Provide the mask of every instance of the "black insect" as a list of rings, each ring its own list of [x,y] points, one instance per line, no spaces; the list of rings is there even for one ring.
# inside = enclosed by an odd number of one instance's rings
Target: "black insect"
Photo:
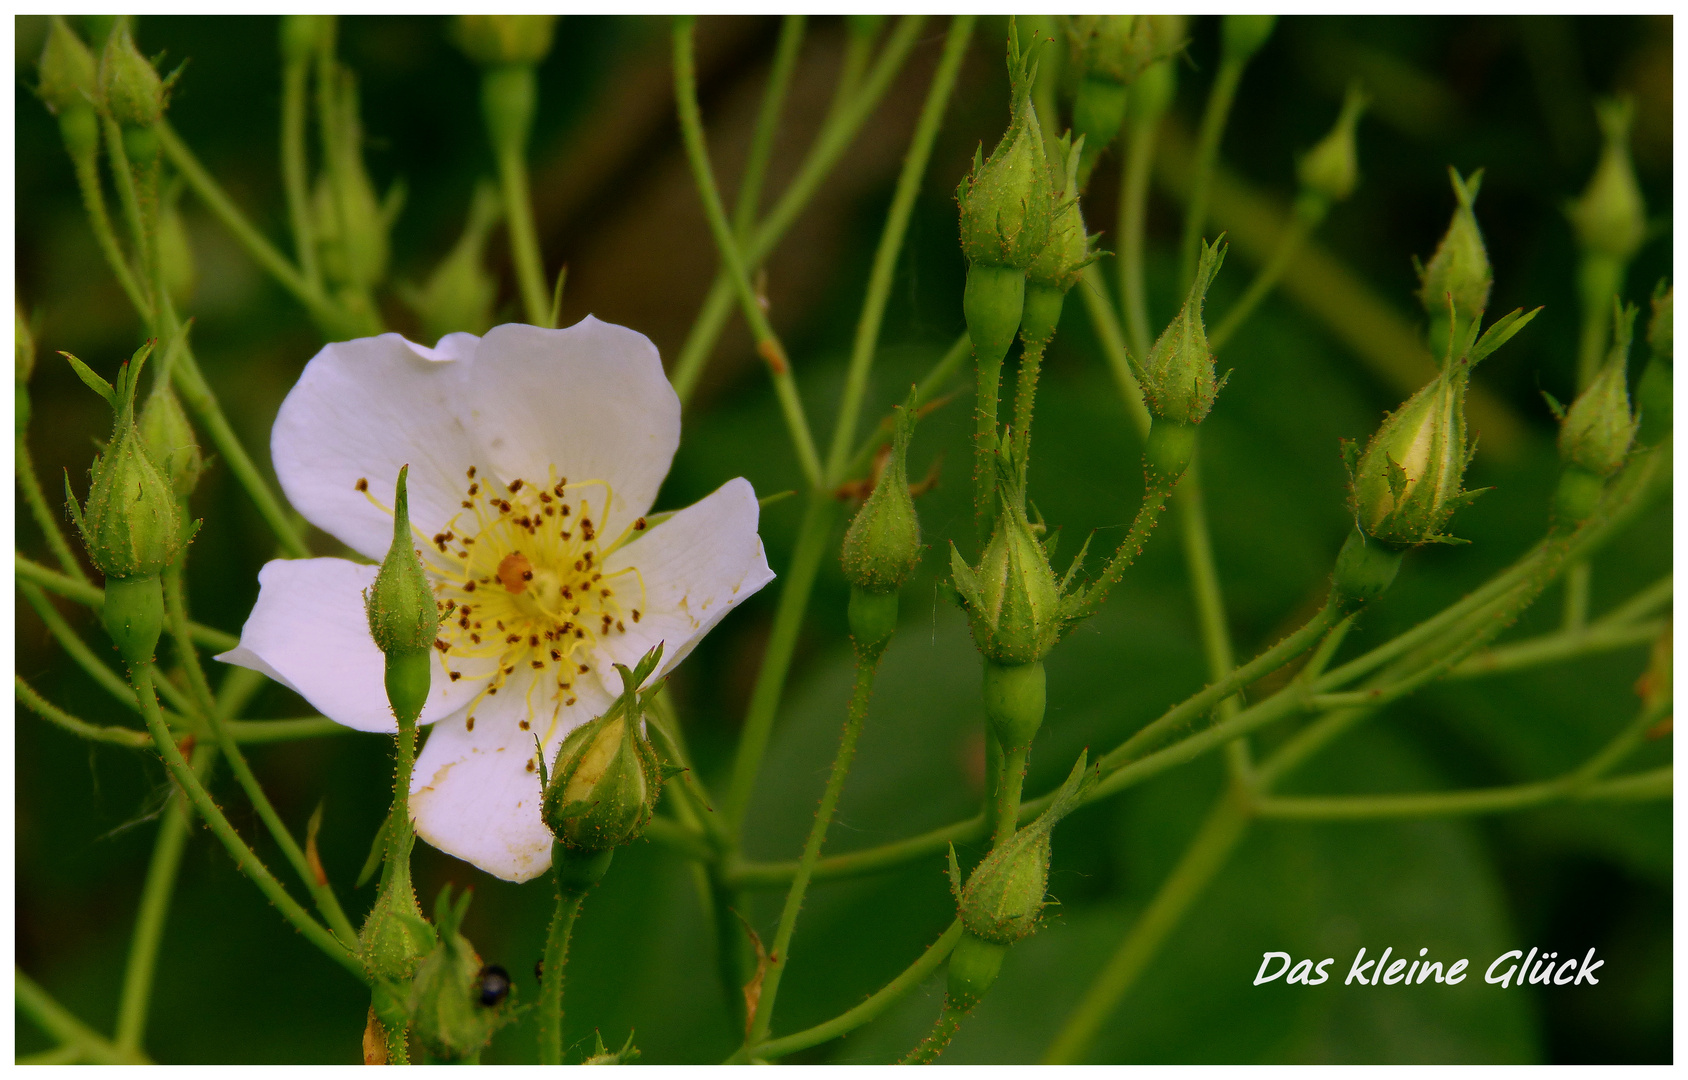
[[[499,1005],[509,996],[511,989],[511,981],[507,972],[501,966],[489,965],[482,968],[477,978],[478,1000],[482,1006],[491,1007]]]

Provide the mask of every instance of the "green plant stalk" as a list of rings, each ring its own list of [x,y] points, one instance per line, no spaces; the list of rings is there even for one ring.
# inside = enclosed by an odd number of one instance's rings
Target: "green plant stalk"
[[[1329,201],[1305,192],[1296,202],[1293,214],[1287,226],[1280,232],[1273,252],[1260,268],[1243,293],[1208,337],[1210,351],[1218,353],[1270,293],[1306,240],[1328,213]]]
[[[539,326],[550,326],[551,297],[546,287],[545,274],[533,214],[525,145],[524,141],[494,148],[512,256],[519,288],[529,323]]]
[[[1173,485],[1146,476],[1147,482],[1144,496],[1127,534],[1101,573],[1085,594],[1079,616],[1087,617],[1099,611],[1108,594],[1123,578],[1124,574],[1141,552],[1158,521],[1160,514],[1173,491]]]
[[[21,555],[15,555],[14,572],[16,578],[97,610],[104,604],[104,590],[85,581],[60,574]],[[226,651],[238,646],[238,637],[190,621],[189,632],[195,642],[210,649]],[[130,695],[125,688],[125,697]]]
[[[916,385],[916,408],[923,409],[929,405],[957,374],[970,355],[971,341],[964,331],[939,360]],[[843,471],[843,476],[861,475],[869,468],[880,447],[889,443],[894,432],[896,415],[894,411],[881,418],[877,426],[858,448]]]
[[[743,249],[743,261],[754,266],[763,260],[785,234],[848,147],[884,95],[917,40],[925,16],[911,15],[902,17],[890,35],[883,51],[859,89],[854,83],[849,52],[834,107],[795,177]],[[711,287],[675,363],[671,381],[683,405],[689,401],[731,310],[736,284],[724,265]]]
[[[125,1052],[138,1050],[143,1043],[159,946],[162,938],[188,834],[190,815],[185,795],[179,789],[172,792],[160,824],[142,893],[123,983],[115,1035],[116,1047]],[[217,747],[201,743],[194,747],[192,769],[203,784],[215,762]]]
[[[20,703],[45,720],[79,738],[137,749],[151,744],[151,739],[145,732],[120,726],[98,726],[83,720],[48,702],[20,676],[15,676],[15,694]]]
[[[384,328],[372,309],[362,313],[352,313],[334,301],[295,268],[247,219],[201,164],[167,122],[160,122],[157,128],[165,155],[200,200],[224,225],[253,260],[301,303],[320,330],[333,339],[380,334]]]
[[[877,1017],[911,990],[923,983],[953,951],[963,932],[961,922],[957,918],[944,932],[910,967],[858,1005],[834,1018],[799,1032],[764,1042],[753,1050],[751,1059],[770,1060],[797,1052],[837,1038],[859,1028]]]
[[[15,968],[15,1001],[18,1009],[33,1020],[42,1030],[65,1044],[72,1044],[79,1048],[82,1057],[95,1064],[151,1064],[151,1060],[137,1050],[123,1050],[113,1044],[73,1015],[20,969]]]
[[[1128,416],[1140,442],[1145,441],[1151,426],[1151,419],[1140,387],[1131,370],[1125,336],[1112,303],[1109,299],[1106,279],[1097,263],[1092,263],[1085,267],[1079,291],[1111,372],[1115,379]]]
[[[271,743],[346,734],[352,730],[324,717],[316,717],[270,720],[226,720],[221,723],[232,740],[243,745]]]
[[[996,488],[997,424],[1002,358],[980,357],[975,348],[975,416],[973,480],[974,484],[974,521],[979,549],[985,548],[993,529]]]
[[[1012,447],[1016,460],[1024,463],[1029,461],[1030,430],[1034,409],[1036,385],[1047,342],[1026,344],[1022,338],[1023,350],[1017,373],[1012,425]]]
[[[15,469],[16,479],[31,513],[40,529],[49,548],[69,576],[80,584],[88,584],[89,580],[64,535],[46,500],[36,474],[25,434],[19,431],[15,439]]]
[[[746,1051],[767,1039],[782,976],[789,959],[790,943],[807,889],[854,757],[858,740],[866,720],[874,679],[884,647],[857,648],[855,682],[837,752],[781,913],[756,1009],[745,1040]]]
[[[932,1030],[898,1063],[907,1065],[930,1064],[937,1058],[953,1039],[967,1013],[954,1008],[947,1001]]]
[[[303,279],[314,290],[320,293],[322,285],[321,272],[318,264],[310,206],[306,142],[306,120],[310,60],[309,56],[289,60],[283,65],[280,150],[283,180],[297,260]]]
[[[18,1065],[61,1065],[83,1063],[84,1051],[80,1045],[73,1043],[65,1043],[52,1049],[33,1054],[16,1056],[14,1063]]]
[[[84,206],[92,231],[109,267],[133,306],[149,324],[152,318],[150,301],[136,279],[118,241],[107,210],[97,163],[97,150],[71,156]]]
[[[1595,623],[1595,628],[1613,626],[1631,622],[1650,615],[1672,602],[1673,594],[1673,574],[1667,573],[1661,578],[1635,594],[1628,600],[1610,611]]]
[[[1591,383],[1605,356],[1610,335],[1613,298],[1621,293],[1626,269],[1626,263],[1607,255],[1585,251],[1580,262],[1578,279],[1581,309],[1576,388],[1579,394]],[[1588,563],[1580,562],[1567,569],[1565,575],[1563,629],[1570,632],[1579,629],[1587,623],[1590,599],[1591,569]]]
[[[708,155],[696,93],[694,45],[695,17],[677,17],[672,36],[677,111],[688,159],[718,250],[741,305],[741,310],[757,342],[757,350],[770,370],[781,409],[806,481],[812,487],[822,486],[823,476],[819,456],[783,345],[773,330],[749,280],[748,273],[719,194]]]
[[[101,124],[114,182],[125,217],[129,226],[138,264],[143,268],[153,266],[153,234],[150,228],[150,215],[146,214],[141,193],[136,184],[134,171],[129,162],[118,123],[108,116],[101,116]],[[143,296],[147,291],[146,274],[141,275]],[[150,299],[155,301],[159,298],[154,295]]]
[[[83,642],[40,590],[28,582],[19,580],[17,586],[59,645],[95,682],[129,707],[139,711],[132,689],[96,656],[90,647]],[[160,690],[195,730],[203,730],[203,723],[184,694],[167,681],[160,684]]]
[[[782,19],[780,33],[739,185],[732,218],[734,237],[741,249],[749,239],[759,208],[761,192],[785,100],[799,55],[806,27],[806,15],[786,14]]]
[[[1151,120],[1135,119],[1129,122],[1119,207],[1120,306],[1132,350],[1138,357],[1146,357],[1153,339],[1146,301],[1144,270],[1144,246],[1148,195],[1160,121],[1158,117]]]
[[[1632,624],[1605,625],[1603,620],[1577,631],[1549,634],[1484,651],[1463,662],[1448,673],[1450,678],[1468,678],[1503,673],[1620,649],[1649,644],[1665,632],[1669,624],[1663,620]]]
[[[1180,481],[1178,501],[1183,552],[1209,677],[1214,683],[1223,680],[1236,665],[1204,506],[1199,445]],[[1234,777],[1245,777],[1249,767],[1248,748],[1244,739],[1227,746],[1228,765]],[[1241,709],[1240,697],[1232,696],[1219,702],[1218,715],[1221,720],[1233,719]]]
[[[1227,58],[1221,62],[1207,100],[1199,133],[1194,181],[1190,188],[1182,240],[1179,284],[1180,290],[1187,289],[1195,274],[1206,217],[1213,170],[1235,94],[1247,61]]]
[[[216,713],[216,702],[188,630],[183,582],[187,552],[185,548],[175,563],[165,569],[161,576],[164,591],[167,627],[174,643],[178,661],[185,673],[189,695],[200,715],[211,717]],[[184,528],[188,526],[185,512],[182,516]]]
[[[539,1055],[541,1065],[563,1065],[562,1032],[564,975],[573,926],[585,897],[585,893],[565,889],[559,879],[556,886],[556,907],[548,931],[543,958],[543,976],[536,1022],[539,1029]],[[554,878],[556,865],[561,855],[560,849],[553,856]]]
[[[884,313],[911,214],[970,39],[974,21],[970,14],[958,14],[952,19],[941,56],[904,159],[871,270],[855,336],[824,475],[826,484],[834,486],[843,481],[882,327]]]
[[[1017,830],[1021,814],[1021,805],[1024,780],[1029,751],[1028,746],[1002,749],[999,779],[993,786],[994,804],[991,814],[991,844],[994,849],[1012,837]]]
[[[1168,878],[1085,992],[1082,999],[1044,1055],[1043,1064],[1076,1064],[1083,1060],[1099,1030],[1154,957],[1166,938],[1228,859],[1246,831],[1249,820],[1248,809],[1235,791],[1224,792]]]
[[[786,578],[735,756],[727,793],[720,808],[729,831],[736,836],[754,790],[808,603],[840,506],[828,492],[817,490],[809,492],[792,559]]]
[[[341,944],[331,932],[315,921],[287,891],[245,843],[217,806],[185,760],[165,724],[154,694],[153,664],[141,662],[131,670],[131,679],[150,733],[170,772],[186,793],[200,817],[205,820],[236,862],[280,912],[308,940],[363,983],[368,978],[360,958]]]

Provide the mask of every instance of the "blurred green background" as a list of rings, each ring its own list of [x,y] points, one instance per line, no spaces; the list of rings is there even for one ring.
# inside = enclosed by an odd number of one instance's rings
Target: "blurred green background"
[[[1665,1062],[1671,1060],[1671,818],[1668,804],[1548,809],[1487,819],[1352,825],[1258,824],[1106,1027],[1091,1060],[1175,1062]],[[1627,293],[1641,303],[1670,266],[1672,65],[1670,17],[1285,18],[1248,70],[1223,147],[1223,166],[1256,194],[1288,206],[1296,154],[1324,134],[1352,77],[1376,98],[1359,131],[1362,186],[1319,233],[1341,270],[1416,327],[1412,255],[1429,256],[1453,208],[1445,167],[1488,169],[1477,207],[1496,272],[1491,313],[1546,304],[1542,316],[1476,376],[1491,398],[1470,485],[1497,487],[1453,523],[1472,546],[1417,551],[1349,648],[1385,639],[1479,583],[1541,535],[1555,473],[1554,424],[1537,390],[1570,399],[1578,323],[1572,235],[1561,208],[1586,183],[1599,148],[1592,97],[1622,91],[1637,101],[1633,155],[1656,232],[1631,269]],[[569,17],[544,67],[532,158],[536,214],[548,271],[569,264],[564,325],[588,313],[644,331],[672,359],[717,264],[677,138],[665,19]],[[1377,367],[1294,289],[1269,301],[1219,360],[1234,373],[1203,431],[1209,518],[1238,654],[1250,656],[1314,610],[1346,524],[1338,438],[1363,438],[1413,387]],[[16,726],[16,956],[21,967],[87,1022],[108,1030],[166,777],[155,755],[84,745],[22,711]],[[194,829],[164,944],[147,1047],[165,1062],[355,1062],[368,994],[284,924],[202,828]],[[873,845],[972,814],[982,784],[976,661],[961,615],[937,595],[948,539],[969,533],[966,393],[919,428],[911,470],[942,460],[942,483],[919,503],[930,556],[911,585],[828,850]],[[1012,952],[996,987],[943,1061],[1034,1061],[1193,833],[1221,779],[1213,756],[1072,816],[1056,833],[1049,925]],[[1438,685],[1391,708],[1312,762],[1288,786],[1294,792],[1399,791],[1512,783],[1554,775],[1584,759],[1633,713],[1642,649],[1499,678]],[[31,445],[51,502],[65,467],[80,484],[108,417],[54,354],[67,349],[109,374],[142,332],[94,247],[52,119],[30,92],[46,19],[16,18],[16,263],[20,304],[40,325]],[[581,916],[568,975],[565,1037],[575,1056],[634,1030],[646,1062],[717,1062],[735,1046],[688,866],[667,848],[641,843],[623,852]],[[442,17],[342,19],[341,55],[360,77],[367,160],[379,189],[402,179],[409,193],[393,235],[395,281],[421,281],[456,239],[476,177],[490,174],[473,67],[449,43]],[[934,19],[880,110],[767,267],[770,308],[824,439],[890,189],[943,38]],[[1081,747],[1107,747],[1204,683],[1203,664],[1173,516],[1101,614],[1049,658],[1050,704],[1026,790],[1057,783]],[[276,19],[147,17],[134,30],[142,51],[185,66],[169,119],[254,220],[278,241],[287,229],[277,161],[279,74]],[[868,416],[890,407],[963,329],[954,190],[979,142],[992,147],[1008,116],[1001,19],[982,20],[918,201],[889,311]],[[811,890],[774,1026],[788,1032],[846,1009],[908,964],[953,916],[940,859]],[[1040,388],[1031,498],[1071,538],[1119,535],[1142,492],[1138,449],[1075,293]],[[198,356],[238,431],[263,466],[274,411],[321,338],[189,194],[182,205],[200,277],[192,304]],[[794,857],[824,779],[850,683],[842,575],[828,559],[812,605],[745,841],[750,857]],[[680,506],[743,474],[764,494],[799,486],[767,381],[737,324],[717,347],[658,506]],[[297,829],[325,802],[322,860],[356,920],[374,893],[350,888],[387,803],[389,743],[353,733],[250,751],[280,814]],[[1249,985],[1264,950],[1336,959],[1338,976],[1359,946],[1487,961],[1510,947],[1598,953],[1606,962],[1598,988],[1380,987]],[[672,680],[704,778],[722,780],[775,607],[777,582],[725,621]],[[274,545],[227,470],[214,465],[195,496],[190,598],[197,620],[238,630]],[[700,91],[718,173],[732,192],[779,27],[774,18],[705,18],[699,28]],[[426,904],[447,880],[476,889],[465,932],[529,1002],[552,894],[543,882],[514,887],[418,844],[415,881]],[[767,189],[781,191],[823,116],[846,32],[841,20],[812,18]],[[16,669],[52,701],[96,722],[129,722],[59,651],[32,612],[19,604]],[[1657,508],[1599,555],[1592,575],[1596,614],[1671,569],[1668,508]],[[913,1045],[940,1008],[941,975],[866,1029],[796,1060],[885,1062]],[[1188,146],[1216,60],[1217,20],[1196,18],[1165,143]],[[1153,323],[1170,318],[1181,205],[1162,185],[1151,200],[1148,268]],[[1110,152],[1091,184],[1085,216],[1112,246],[1119,158]],[[801,500],[768,507],[761,530],[775,571],[788,566]],[[224,769],[213,792],[272,867],[280,855]],[[1208,311],[1221,315],[1255,269],[1239,245],[1214,286]],[[498,1034],[488,1061],[532,1061],[534,1030],[524,1021]],[[503,279],[501,322],[518,312],[501,230],[488,262]],[[300,716],[303,702],[271,686],[248,715]],[[1512,633],[1557,626],[1556,589]],[[781,896],[763,893],[747,916],[769,937]],[[19,550],[46,557],[33,523],[19,513]],[[414,335],[415,317],[389,293],[388,325]],[[49,1045],[20,1015],[18,1053]],[[63,607],[89,640],[104,645],[89,614]]]

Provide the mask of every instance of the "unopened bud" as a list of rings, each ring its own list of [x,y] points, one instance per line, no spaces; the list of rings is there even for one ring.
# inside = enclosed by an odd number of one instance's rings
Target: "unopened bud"
[[[1635,438],[1637,423],[1631,411],[1626,379],[1629,349],[1637,308],[1626,306],[1617,310],[1614,322],[1614,340],[1606,362],[1592,381],[1567,409],[1558,438],[1559,455],[1565,464],[1576,466],[1600,478],[1608,477],[1620,468]]]
[[[385,683],[389,701],[399,719],[413,721],[420,713],[432,684],[431,652],[441,617],[411,532],[406,485],[408,466],[403,466],[397,477],[394,510],[394,539],[372,586],[364,593],[366,615],[372,639],[385,656]]]
[[[638,688],[660,660],[660,644],[631,671],[617,664],[624,686],[623,693],[606,713],[568,735],[558,753],[555,767],[545,779],[541,811],[548,827],[563,845],[581,852],[605,852],[637,838],[650,818],[664,778],[654,751],[642,733],[642,703]]]
[[[1583,250],[1627,262],[1640,247],[1646,232],[1645,208],[1630,156],[1628,137],[1634,108],[1629,100],[1607,100],[1597,104],[1597,115],[1604,137],[1603,151],[1595,172],[1583,194],[1566,209]]]
[[[1078,807],[1099,778],[1099,769],[1089,769],[1083,753],[1044,814],[995,847],[971,874],[964,888],[957,889],[960,914],[967,934],[998,945],[1010,945],[1035,931],[1039,915],[1045,905],[1053,828],[1063,817]],[[959,874],[952,853],[951,870],[953,889],[958,883]]]
[[[98,91],[98,65],[92,53],[60,15],[52,15],[46,41],[39,63],[38,94],[51,112],[61,114],[67,110],[80,107],[89,107]]]
[[[536,64],[551,52],[555,24],[558,16],[551,14],[510,15],[506,14],[482,14],[478,15],[459,15],[454,20],[453,39],[470,59],[484,67]]]
[[[428,1053],[443,1063],[461,1062],[474,1057],[487,1046],[497,1028],[512,1019],[511,988],[507,975],[501,980],[487,978],[494,969],[487,968],[470,942],[461,934],[461,924],[473,893],[465,889],[458,903],[452,905],[449,884],[443,888],[434,910],[439,941],[421,962],[412,981],[408,1003],[414,1035]]]
[[[177,396],[168,385],[159,384],[154,387],[141,413],[140,431],[151,457],[165,473],[176,496],[183,500],[194,490],[204,469],[204,459],[193,429]]]
[[[962,251],[971,264],[1012,267],[1024,271],[1042,249],[1049,231],[1054,208],[1040,121],[1030,99],[1035,72],[1019,49],[1017,35],[1011,27],[1008,61],[1013,99],[1011,123],[989,159],[980,162],[976,154],[974,170],[958,189]]]
[[[1220,239],[1203,248],[1195,277],[1180,312],[1158,338],[1143,361],[1130,358],[1150,409],[1157,418],[1198,425],[1207,415],[1223,380],[1217,380],[1213,353],[1209,349],[1202,312],[1205,295],[1225,256]]]
[[[408,868],[409,856],[407,851],[403,857],[404,869],[396,875],[384,875],[381,889],[366,919],[359,936],[361,956],[366,970],[376,978],[395,982],[409,979],[415,974],[422,959],[438,946],[438,939],[433,928],[423,917],[411,885]]]
[[[1298,165],[1298,179],[1303,188],[1331,202],[1347,200],[1358,183],[1358,172],[1355,134],[1358,122],[1369,100],[1356,83],[1348,89],[1340,114],[1332,130],[1303,157]]]
[[[907,476],[907,452],[917,418],[917,391],[912,391],[898,411],[890,453],[871,493],[851,523],[843,541],[842,562],[846,579],[855,587],[868,592],[884,593],[897,591],[921,559],[920,530]]]
[[[1268,41],[1275,26],[1276,16],[1269,14],[1245,13],[1232,13],[1223,16],[1221,25],[1222,57],[1226,63],[1245,63]]]
[[[99,64],[98,78],[101,97],[109,115],[123,127],[150,127],[163,117],[167,101],[166,87],[153,65],[138,51],[126,22],[119,26],[108,38]]]
[[[951,567],[955,585],[966,611],[975,643],[987,660],[1008,666],[1030,664],[1042,659],[1053,647],[1068,624],[1061,589],[1043,546],[1035,534],[1024,510],[1024,494],[1013,475],[1014,467],[999,456],[997,514],[994,531],[976,568],[968,566],[952,543]]]
[[[1467,447],[1464,402],[1470,367],[1460,361],[1415,394],[1400,409],[1386,417],[1353,468],[1354,509],[1361,528],[1373,539],[1404,546],[1454,541],[1442,531],[1453,511],[1478,493],[1462,491],[1462,480],[1473,451]]]
[[[1449,174],[1458,204],[1448,228],[1431,260],[1421,268],[1421,301],[1432,323],[1432,342],[1438,353],[1445,349],[1450,299],[1457,328],[1476,324],[1486,308],[1493,280],[1492,270],[1473,208],[1482,180],[1482,170],[1465,179],[1450,167]]]
[[[327,138],[331,139],[340,168],[326,170],[316,191],[314,215],[325,273],[334,281],[360,290],[375,287],[386,278],[390,255],[389,234],[393,207],[383,205],[365,168],[363,138],[356,81],[349,69],[338,67],[334,76],[336,89]]]
[[[1058,159],[1051,164],[1056,209],[1045,244],[1027,270],[1028,291],[1040,288],[1063,294],[1079,281],[1084,267],[1097,258],[1093,248],[1094,237],[1087,236],[1078,198],[1079,186],[1078,176],[1084,141],[1082,135],[1077,145],[1069,144],[1070,135],[1057,140]],[[1022,333],[1027,340],[1047,340],[1053,336],[1055,325],[1045,314],[1036,327],[1027,327],[1027,313],[1022,314]],[[1053,314],[1058,319],[1060,305],[1057,299]]]

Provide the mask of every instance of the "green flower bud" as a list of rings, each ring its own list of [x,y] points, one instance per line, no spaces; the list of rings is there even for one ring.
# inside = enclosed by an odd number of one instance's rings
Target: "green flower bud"
[[[372,586],[365,593],[365,610],[372,639],[386,657],[385,681],[389,700],[397,716],[413,718],[419,714],[431,686],[431,650],[438,632],[440,612],[414,540],[408,516],[407,465],[400,469],[396,484],[394,511],[394,539]]]
[[[152,64],[138,51],[126,22],[119,26],[108,38],[99,64],[98,79],[101,100],[111,117],[124,127],[149,127],[161,120],[167,104],[167,87]]]
[[[1027,270],[1028,295],[1039,286],[1064,293],[1079,281],[1084,267],[1098,257],[1093,249],[1095,237],[1087,236],[1078,198],[1079,187],[1078,176],[1084,141],[1082,135],[1076,145],[1069,144],[1070,135],[1057,140],[1059,160],[1053,163],[1051,185],[1056,194],[1056,209],[1046,242]],[[1047,334],[1035,339],[1047,341],[1054,331],[1054,326],[1046,316],[1040,320],[1040,328],[1047,325]],[[1026,328],[1026,314],[1022,315],[1022,329]],[[1059,300],[1055,304],[1055,314],[1058,319]]]
[[[85,103],[66,108],[58,117],[60,133],[66,149],[74,162],[85,162],[91,167],[99,144],[99,123],[93,106]]]
[[[618,664],[625,690],[606,713],[571,733],[558,751],[556,767],[543,780],[542,814],[549,828],[561,843],[572,849],[587,852],[603,852],[636,839],[650,819],[664,777],[654,751],[641,733],[643,703],[638,688],[660,660],[661,645],[645,656],[633,672]]]
[[[92,53],[59,15],[52,15],[47,37],[39,63],[39,81],[37,92],[50,111],[58,115],[72,109],[89,106],[98,92],[98,65]]]
[[[1449,174],[1458,203],[1448,229],[1430,261],[1420,269],[1422,303],[1431,321],[1431,339],[1434,351],[1441,353],[1447,348],[1450,297],[1457,329],[1477,324],[1487,306],[1493,277],[1485,246],[1472,208],[1483,178],[1481,169],[1465,180],[1450,167]]]
[[[427,1052],[441,1062],[454,1063],[472,1060],[487,1046],[497,1028],[513,1019],[513,993],[488,994],[485,975],[489,970],[459,929],[473,893],[466,888],[456,906],[452,904],[450,884],[443,888],[434,910],[439,933],[438,942],[421,962],[412,981],[408,1003],[414,1035]],[[506,991],[511,988],[506,976],[499,988]]]
[[[964,933],[948,960],[946,997],[949,1006],[965,1013],[976,1007],[997,977],[1007,952],[1006,946]]]
[[[182,545],[176,504],[168,479],[151,456],[134,421],[135,382],[152,346],[149,342],[121,367],[115,387],[107,383],[79,360],[64,353],[81,379],[105,398],[116,416],[111,442],[93,463],[91,487],[85,504],[79,509],[71,495],[69,507],[94,565],[109,578],[153,577],[177,558]]]
[[[1198,425],[1206,416],[1223,381],[1216,378],[1214,358],[1208,346],[1202,315],[1204,297],[1225,256],[1220,239],[1203,248],[1195,277],[1180,312],[1158,338],[1142,362],[1129,358],[1152,412],[1158,418]]]
[[[496,189],[489,181],[476,186],[464,233],[421,290],[410,290],[406,300],[420,317],[423,341],[437,341],[448,333],[461,331],[482,335],[493,324],[492,311],[498,284],[484,264],[485,242],[503,212]]]
[[[960,915],[968,935],[999,945],[1010,945],[1035,931],[1039,914],[1045,905],[1052,830],[1058,822],[1078,806],[1100,776],[1099,768],[1089,769],[1083,753],[1048,808],[1038,818],[995,847],[971,874],[964,888],[960,887],[958,866],[952,848],[950,870],[952,889],[956,890]]]
[[[915,568],[921,559],[920,531],[907,476],[907,452],[917,418],[917,390],[913,390],[899,409],[890,453],[871,493],[848,528],[841,551],[845,578],[856,588],[873,593],[896,592]]]
[[[1339,116],[1332,130],[1298,162],[1298,179],[1301,187],[1330,202],[1339,202],[1348,198],[1358,183],[1358,171],[1355,134],[1358,122],[1369,102],[1368,98],[1356,83],[1349,87]]]
[[[328,137],[343,168],[326,170],[316,189],[313,217],[325,272],[332,281],[357,289],[367,289],[384,281],[390,261],[389,233],[397,202],[382,205],[365,167],[356,81],[350,71],[340,66],[335,77],[336,89]]]
[[[1638,385],[1636,397],[1640,416],[1639,442],[1647,446],[1654,446],[1671,431],[1673,418],[1672,289],[1665,289],[1662,282],[1653,299],[1653,315],[1648,332],[1651,354]]]
[[[194,490],[204,469],[204,459],[193,429],[177,396],[167,384],[158,383],[151,392],[141,414],[139,425],[142,437],[152,460],[158,464],[168,479],[172,490],[179,499],[184,499]]]
[[[409,979],[415,974],[423,958],[438,947],[439,939],[434,929],[422,916],[409,875],[409,854],[405,852],[399,872],[384,874],[380,892],[366,919],[359,936],[361,956],[366,970],[376,979],[397,982]]]
[[[1177,76],[1175,62],[1169,58],[1151,63],[1132,85],[1127,104],[1127,116],[1133,123],[1151,127],[1161,119],[1169,108],[1176,94]]]
[[[1429,542],[1455,542],[1441,531],[1454,510],[1477,494],[1461,490],[1462,477],[1474,451],[1466,443],[1464,400],[1470,369],[1462,359],[1422,389],[1387,418],[1369,442],[1354,471],[1354,509],[1360,526],[1370,537],[1390,543],[1412,546]]]
[[[1026,282],[1024,271],[1017,267],[988,265],[977,262],[970,264],[965,281],[963,303],[964,315],[976,363],[999,365],[1011,346],[1023,319]]]
[[[1147,65],[1166,54],[1157,48],[1155,26],[1147,16],[1127,15],[1085,14],[1070,16],[1068,36],[1073,65],[1081,80],[1091,79],[1126,86],[1133,82]],[[1075,127],[1075,132],[1084,133]]]
[[[1607,256],[1622,262],[1628,262],[1640,247],[1646,232],[1645,208],[1629,153],[1629,133],[1634,107],[1629,100],[1606,100],[1597,105],[1597,117],[1604,136],[1604,148],[1593,177],[1581,197],[1566,209],[1581,247],[1588,252]]]
[[[477,15],[459,15],[454,19],[453,39],[471,60],[484,67],[538,64],[551,51],[557,15],[538,14],[518,15],[481,14]]]
[[[1617,309],[1613,325],[1614,341],[1606,362],[1589,385],[1567,409],[1558,438],[1559,455],[1565,464],[1574,465],[1598,477],[1606,478],[1620,468],[1634,440],[1638,424],[1631,411],[1626,380],[1629,347],[1637,310],[1633,305]]]
[[[1013,99],[1011,122],[989,159],[981,162],[976,152],[974,168],[958,189],[961,245],[968,262],[990,266],[1006,266],[1025,271],[1047,240],[1054,208],[1041,127],[1030,97],[1036,70],[1028,66],[1029,54],[1022,54],[1011,22],[1008,59]]]
[[[1011,468],[1000,456],[996,526],[976,568],[969,567],[953,544],[951,565],[955,586],[966,611],[976,645],[987,659],[1006,666],[1029,664],[1042,659],[1057,642],[1067,623],[1061,590],[1044,548],[1025,514],[1023,489],[1010,477]]]
[[[197,281],[197,269],[191,244],[180,213],[178,203],[181,187],[179,182],[171,185],[171,189],[159,203],[159,215],[156,236],[156,252],[165,288],[178,309],[188,307]],[[152,137],[152,132],[147,130],[146,135]]]
[[[1245,63],[1268,41],[1275,26],[1276,16],[1268,14],[1235,13],[1222,16],[1221,33],[1223,60],[1228,63]]]

